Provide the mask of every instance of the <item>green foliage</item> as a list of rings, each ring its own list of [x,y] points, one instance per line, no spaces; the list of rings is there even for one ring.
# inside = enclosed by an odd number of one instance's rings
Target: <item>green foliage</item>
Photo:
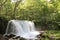
[[[30,20],[33,21],[39,25],[43,26],[44,27],[51,28],[49,29],[54,28],[52,29],[60,28],[60,0],[52,0],[48,2],[43,0],[25,0],[25,2],[23,3],[19,1],[15,3],[13,3],[9,0],[1,0],[0,3],[0,16],[1,18],[0,19],[3,18],[2,20],[5,20],[6,18],[7,22],[8,21],[12,19],[26,20]],[[3,23],[4,23],[4,22],[3,21]],[[5,18],[5,19],[4,19],[4,18]]]

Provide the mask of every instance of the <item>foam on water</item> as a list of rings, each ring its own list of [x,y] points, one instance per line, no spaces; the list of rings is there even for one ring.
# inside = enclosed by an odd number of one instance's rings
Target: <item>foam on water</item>
[[[34,40],[38,38],[35,37],[40,34],[39,32],[35,30],[35,27],[33,22],[29,21],[16,20],[11,20],[10,22],[9,20],[7,27],[5,35],[6,33],[6,35],[13,34],[17,36],[19,36],[25,38],[26,40],[30,40],[30,39]]]

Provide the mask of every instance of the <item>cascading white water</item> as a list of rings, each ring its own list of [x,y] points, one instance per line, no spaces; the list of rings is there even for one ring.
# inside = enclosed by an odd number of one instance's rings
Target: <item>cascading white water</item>
[[[34,40],[38,38],[35,37],[40,34],[39,32],[35,30],[35,27],[33,22],[29,21],[16,20],[11,20],[10,22],[9,20],[7,27],[5,35],[14,34],[14,35],[22,37],[26,39],[26,40],[30,40],[30,39]]]
[[[22,33],[23,35],[23,31],[20,24],[19,24],[13,20],[9,21],[7,28],[6,33],[6,34],[10,35],[8,34],[13,34],[17,36],[21,35]]]

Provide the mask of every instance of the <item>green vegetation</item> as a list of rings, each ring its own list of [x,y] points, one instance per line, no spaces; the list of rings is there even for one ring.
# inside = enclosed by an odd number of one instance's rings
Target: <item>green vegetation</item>
[[[58,30],[50,30],[46,31],[47,33],[47,35],[53,36],[60,37],[60,31]]]
[[[35,22],[35,24],[39,26],[39,27],[43,29],[50,30],[52,29],[52,30],[60,30],[60,0],[52,0],[48,2],[44,0],[25,0],[23,4],[21,1],[19,1],[12,3],[11,0],[0,0],[0,33],[2,33],[2,35],[5,31],[7,24],[8,21],[13,19],[24,20],[29,20]],[[60,35],[60,32],[57,31],[57,33],[55,34],[56,31],[54,33],[54,34],[58,36]],[[51,31],[49,31],[49,32],[50,32]],[[49,33],[48,32],[48,34],[49,34]]]
[[[42,39],[46,39],[46,40],[60,40],[60,31],[59,30],[45,30],[46,32],[45,34],[42,35],[46,36],[45,38],[42,38]],[[48,37],[47,37],[48,36]]]

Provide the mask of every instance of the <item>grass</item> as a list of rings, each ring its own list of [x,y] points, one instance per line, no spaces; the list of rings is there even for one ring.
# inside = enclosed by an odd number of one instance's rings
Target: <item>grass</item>
[[[60,30],[44,30],[47,32],[43,34],[43,35],[47,36],[45,35],[50,36],[52,37],[50,38],[54,37],[54,39],[52,39],[53,40],[60,40]],[[51,39],[50,39],[47,37],[41,39],[44,40],[51,40]]]
[[[44,30],[46,31],[46,35],[51,36],[53,36],[60,37],[60,30]]]

